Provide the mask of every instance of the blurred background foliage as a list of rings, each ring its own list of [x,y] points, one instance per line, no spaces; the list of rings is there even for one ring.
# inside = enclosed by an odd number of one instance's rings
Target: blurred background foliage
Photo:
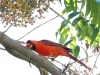
[[[84,40],[86,48],[82,48],[84,47],[81,48],[85,51],[86,56],[89,56],[86,54],[88,54],[86,50],[91,47],[93,48],[93,52],[98,52],[100,47],[99,45],[100,39],[100,0],[64,0],[64,3],[65,7],[62,12],[61,15],[62,16],[64,16],[66,14],[68,15],[66,19],[62,21],[61,25],[57,32],[56,31],[56,36],[60,36],[59,41],[60,43],[66,45],[64,46],[70,45],[70,48],[72,48],[74,53],[74,56],[77,57],[78,57],[80,50],[81,47],[80,46],[77,42],[78,41],[83,42]],[[62,0],[58,0],[60,1]]]

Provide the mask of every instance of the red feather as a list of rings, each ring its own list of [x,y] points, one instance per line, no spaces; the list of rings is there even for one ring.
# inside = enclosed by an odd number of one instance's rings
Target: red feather
[[[84,67],[89,69],[90,71],[90,68],[88,67],[83,63],[69,53],[70,52],[72,52],[71,49],[64,46],[60,44],[47,40],[36,41],[34,40],[29,40],[26,42],[26,46],[30,48],[30,49],[35,51],[41,55],[44,56],[56,57],[55,58],[61,55],[61,56],[65,56],[70,57],[70,58],[84,66]]]

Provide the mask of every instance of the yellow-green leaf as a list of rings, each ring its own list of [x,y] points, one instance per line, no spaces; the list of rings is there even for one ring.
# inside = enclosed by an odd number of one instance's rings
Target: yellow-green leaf
[[[64,44],[64,43],[66,40],[68,36],[70,29],[71,28],[65,28],[63,29],[62,30],[60,36],[59,42],[60,44]]]
[[[77,18],[73,20],[72,25],[73,26],[74,26],[80,21],[84,19],[83,17],[77,17]]]
[[[91,10],[91,0],[87,0],[86,7],[86,11],[85,16],[88,16]]]
[[[71,35],[70,40],[72,40],[72,42],[70,44],[70,48],[73,49],[75,48],[76,42],[76,37],[73,35]]]
[[[87,26],[85,26],[82,31],[81,36],[81,38],[79,39],[83,40],[85,38],[87,29]]]
[[[80,48],[77,44],[74,49],[74,57],[76,57],[77,58],[79,54],[80,50]]]
[[[91,44],[90,42],[91,46],[95,40],[95,39],[97,36],[99,32],[99,29],[98,28],[94,28],[94,29],[91,36]]]
[[[82,4],[81,7],[81,11],[85,5],[85,0],[81,0]]]
[[[72,40],[70,40],[66,42],[65,41],[64,46],[66,46],[72,42]]]

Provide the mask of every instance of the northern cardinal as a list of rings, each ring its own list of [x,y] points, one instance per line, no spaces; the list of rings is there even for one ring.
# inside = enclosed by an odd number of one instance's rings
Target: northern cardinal
[[[73,51],[71,49],[64,46],[60,44],[47,40],[36,41],[34,40],[28,40],[26,43],[26,47],[27,47],[32,50],[33,50],[39,54],[43,56],[54,57],[55,58],[59,56],[65,56],[69,57],[75,61],[79,63],[86,68],[90,70],[90,68],[88,67],[83,63],[69,53]]]

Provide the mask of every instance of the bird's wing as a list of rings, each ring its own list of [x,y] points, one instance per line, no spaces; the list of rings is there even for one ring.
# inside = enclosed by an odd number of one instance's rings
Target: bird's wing
[[[52,46],[56,46],[63,47],[63,45],[57,43],[47,40],[40,40],[42,41],[38,41],[46,45]]]
[[[72,51],[71,49],[64,46],[60,44],[47,40],[41,40],[38,42],[42,42],[40,43],[51,46],[60,47],[65,49],[69,52],[73,52]]]

